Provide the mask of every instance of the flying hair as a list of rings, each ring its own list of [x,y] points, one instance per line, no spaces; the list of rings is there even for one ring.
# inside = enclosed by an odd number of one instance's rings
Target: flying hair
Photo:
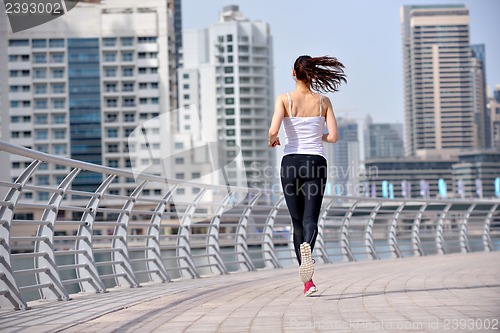
[[[310,85],[311,89],[320,93],[334,92],[338,91],[341,84],[347,82],[346,76],[344,72],[344,65],[334,57],[327,56],[313,57],[306,55],[304,55],[297,58],[294,64],[294,69],[296,74],[296,78]]]

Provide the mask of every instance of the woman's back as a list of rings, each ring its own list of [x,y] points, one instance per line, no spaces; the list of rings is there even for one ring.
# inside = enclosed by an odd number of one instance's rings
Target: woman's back
[[[324,116],[325,111],[323,105],[323,96],[319,94],[309,93],[304,94],[300,92],[295,91],[287,94],[288,101],[285,105],[285,117],[311,117]]]
[[[286,94],[287,98],[287,103],[285,108],[284,127],[286,139],[285,144],[284,155],[295,154],[308,154],[325,156],[322,140],[322,136],[324,131],[325,119],[323,115],[322,96],[315,94],[309,94],[309,96],[296,92],[294,93]]]

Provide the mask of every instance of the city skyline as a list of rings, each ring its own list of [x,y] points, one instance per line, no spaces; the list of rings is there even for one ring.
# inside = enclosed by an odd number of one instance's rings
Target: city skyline
[[[366,115],[370,115],[375,123],[391,121],[403,123],[404,116],[401,33],[400,20],[400,8],[405,5],[440,4],[464,4],[470,13],[471,44],[485,44],[486,52],[486,79],[491,94],[495,85],[500,84],[500,63],[495,59],[500,59],[500,45],[496,40],[495,31],[500,31],[500,23],[494,14],[500,12],[500,1],[444,0],[440,1],[404,0],[385,2],[377,2],[362,0],[350,1],[310,2],[307,7],[295,0],[287,2],[286,6],[276,2],[261,4],[239,0],[227,1],[215,0],[208,3],[196,3],[192,0],[183,0],[183,29],[188,30],[198,28],[211,23],[217,18],[224,5],[237,4],[250,20],[261,20],[270,23],[274,44],[275,74],[275,94],[293,90],[294,84],[291,74],[291,66],[296,57],[302,54],[320,55],[327,54],[338,57],[346,66],[348,82],[338,93],[331,96],[338,117],[348,117],[356,119],[360,124]],[[314,26],[309,29],[304,29],[304,23],[315,22]],[[300,9],[302,21],[293,19]],[[374,67],[378,70],[372,75]],[[334,15],[340,11],[343,15]]]

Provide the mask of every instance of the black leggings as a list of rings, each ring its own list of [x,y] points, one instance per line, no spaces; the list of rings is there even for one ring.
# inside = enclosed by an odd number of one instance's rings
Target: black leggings
[[[294,246],[298,262],[301,263],[300,254],[300,244],[307,241],[313,250],[318,231],[317,225],[321,208],[327,177],[327,163],[324,157],[317,155],[295,154],[290,154],[283,157],[281,165],[281,181],[286,202],[293,224],[293,236]]]

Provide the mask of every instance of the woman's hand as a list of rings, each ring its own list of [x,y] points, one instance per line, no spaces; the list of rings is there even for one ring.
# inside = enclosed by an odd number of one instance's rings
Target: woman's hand
[[[272,148],[276,147],[276,146],[280,145],[280,141],[279,138],[276,138],[276,139],[272,141],[270,139],[268,142],[268,146]]]

